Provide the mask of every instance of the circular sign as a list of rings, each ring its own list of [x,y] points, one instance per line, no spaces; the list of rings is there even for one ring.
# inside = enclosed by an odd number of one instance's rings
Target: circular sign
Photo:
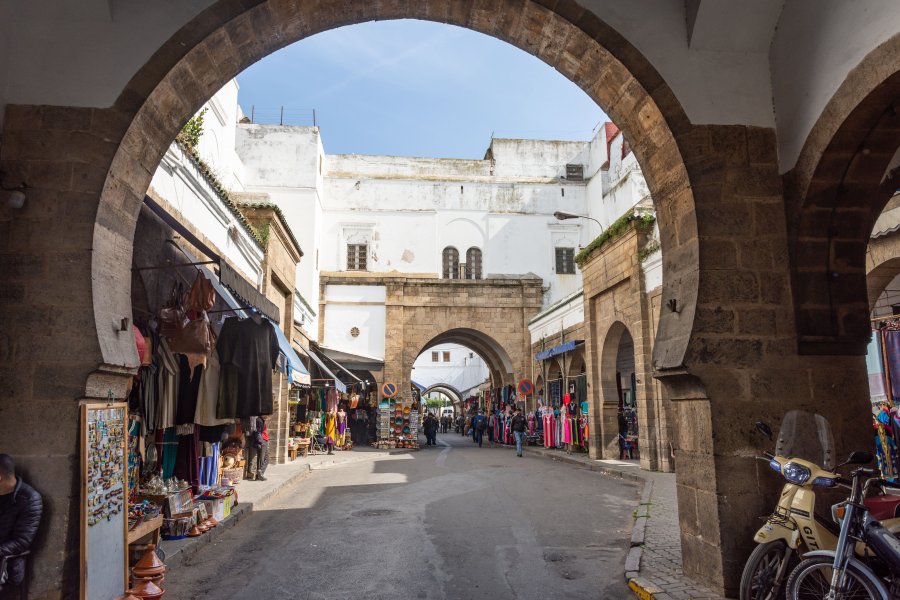
[[[383,396],[387,398],[392,398],[397,394],[398,390],[397,386],[393,383],[387,382],[383,384],[381,389]]]
[[[531,380],[527,379],[523,379],[518,382],[517,388],[520,393],[526,396],[531,395],[534,391],[534,385]]]

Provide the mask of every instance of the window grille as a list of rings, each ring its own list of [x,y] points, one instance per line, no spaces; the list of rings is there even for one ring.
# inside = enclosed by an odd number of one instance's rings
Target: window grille
[[[439,358],[439,354],[437,351],[433,351],[431,354],[431,358],[432,362],[438,362]]]
[[[555,256],[556,270],[557,274],[575,274],[574,252],[574,248],[558,247],[555,250]]]
[[[367,244],[347,244],[347,270],[356,271],[363,271],[367,270]]]
[[[453,247],[448,247],[443,250],[442,259],[442,277],[448,279],[455,279],[459,277],[459,251]]]
[[[465,268],[465,278],[478,280],[482,279],[482,253],[480,249],[475,247],[473,247],[467,250]]]

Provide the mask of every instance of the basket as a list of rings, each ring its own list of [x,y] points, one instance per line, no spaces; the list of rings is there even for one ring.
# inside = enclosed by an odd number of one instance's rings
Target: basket
[[[231,480],[234,484],[238,483],[242,481],[243,475],[243,468],[233,468],[231,469],[223,469],[222,474],[222,478],[226,478]]]

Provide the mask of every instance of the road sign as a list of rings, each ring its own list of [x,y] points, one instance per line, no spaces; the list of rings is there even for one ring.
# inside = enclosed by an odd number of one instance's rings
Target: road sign
[[[518,382],[517,388],[520,394],[527,396],[532,394],[534,391],[534,386],[533,382],[529,379],[523,379]]]
[[[387,398],[392,398],[397,394],[398,390],[397,386],[393,383],[389,382],[385,382],[381,389],[383,396]]]

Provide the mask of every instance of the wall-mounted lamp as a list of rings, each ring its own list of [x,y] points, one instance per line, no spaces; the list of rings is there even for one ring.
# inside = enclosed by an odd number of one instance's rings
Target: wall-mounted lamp
[[[556,219],[561,221],[565,220],[576,219],[584,219],[591,220],[598,224],[602,234],[603,230],[603,225],[596,219],[592,217],[584,215],[580,215],[561,211],[557,211],[552,214]]]
[[[0,171],[0,189],[10,193],[7,200],[7,206],[12,209],[20,209],[24,206],[26,199],[25,191],[28,187],[24,181],[14,186],[7,186],[4,182],[7,173]]]

